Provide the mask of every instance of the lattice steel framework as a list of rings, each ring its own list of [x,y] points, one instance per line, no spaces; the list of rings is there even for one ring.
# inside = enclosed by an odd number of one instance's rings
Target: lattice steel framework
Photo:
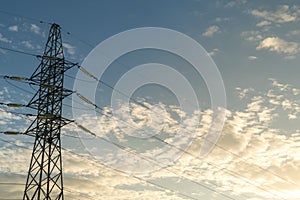
[[[63,189],[62,158],[61,149],[61,142],[60,138],[61,134],[61,127],[71,122],[62,117],[62,102],[64,98],[72,93],[63,88],[64,76],[64,72],[76,64],[65,62],[61,36],[60,26],[52,23],[43,56],[41,56],[41,63],[30,78],[31,81],[38,85],[39,89],[29,103],[28,106],[37,110],[37,116],[25,133],[35,137],[34,145],[29,169],[23,198],[25,200],[39,199],[53,200],[51,199],[64,200]]]

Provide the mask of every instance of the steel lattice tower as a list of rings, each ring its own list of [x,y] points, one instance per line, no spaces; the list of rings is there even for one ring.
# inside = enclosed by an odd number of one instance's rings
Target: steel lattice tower
[[[44,52],[43,56],[41,56],[41,63],[30,78],[32,82],[38,85],[39,89],[29,103],[28,106],[37,110],[37,116],[25,133],[35,137],[34,145],[24,193],[23,199],[28,200],[36,199],[57,200],[64,200],[63,189],[62,158],[60,134],[61,136],[61,127],[71,122],[62,117],[62,100],[73,92],[68,91],[63,88],[64,76],[64,72],[76,64],[65,62],[61,36],[60,26],[56,24],[52,24]]]

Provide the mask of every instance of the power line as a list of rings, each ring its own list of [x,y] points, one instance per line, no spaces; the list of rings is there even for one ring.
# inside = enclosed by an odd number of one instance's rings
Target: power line
[[[16,88],[21,91],[25,91],[26,93],[34,95],[35,93],[18,86],[9,81],[9,79],[16,81],[22,82],[24,82],[20,80],[16,80],[19,78],[23,78],[24,77],[15,77],[15,79],[11,79],[9,76],[1,75],[0,74],[0,79],[4,79],[8,84]],[[82,108],[71,106],[67,104],[63,103],[64,106],[73,108],[74,109],[82,109]],[[33,85],[37,85],[35,84],[30,82],[26,82],[24,83],[29,83],[30,87],[36,92],[38,91],[33,87],[31,86]],[[1,103],[0,101],[0,105],[5,105],[5,103]],[[28,78],[24,78],[24,81],[25,80],[29,80]],[[26,105],[22,105],[25,107],[26,107]],[[90,109],[85,109],[88,110],[92,110]],[[32,115],[35,116],[37,115]],[[67,98],[69,98],[68,96]]]
[[[15,13],[2,10],[0,10],[0,13],[6,14],[6,15],[18,17],[29,20],[41,23],[46,23],[50,25],[53,24],[44,20],[40,20],[36,18],[26,16],[18,14]]]
[[[79,37],[76,35],[75,35],[72,33],[68,31],[64,28],[62,28],[62,32],[63,30],[66,34],[71,36],[79,41],[87,46],[89,46],[91,48],[95,47],[94,46],[88,42],[87,42],[83,40],[79,38],[81,37]]]
[[[128,98],[136,103],[141,106],[148,109],[149,110],[151,110],[152,109],[147,106],[146,106],[142,103],[137,101],[131,97],[130,97],[124,93],[118,90],[112,86],[96,78],[93,78],[96,76],[92,75],[88,75],[91,77],[102,83],[106,86],[117,92],[122,95]],[[288,182],[294,185],[296,184],[292,182],[287,179],[286,179],[275,173],[261,167],[257,165],[261,170],[267,171],[273,175],[274,175],[282,179],[283,180]],[[205,139],[209,142],[215,145],[220,148],[220,149],[225,150],[225,148],[217,144],[216,144],[208,139]],[[235,157],[239,157],[240,159],[244,159],[238,155],[228,150],[225,151],[228,152],[235,156]],[[158,137],[156,139],[160,140],[161,142],[166,143],[165,141]],[[236,174],[236,172],[232,171],[232,173]],[[77,78],[69,76],[72,78],[77,79]],[[200,136],[200,138],[203,138],[203,136]],[[99,109],[100,108],[96,106],[96,108],[97,108]],[[139,128],[134,128],[137,129],[141,129]],[[84,80],[83,80],[81,81],[86,81]],[[131,125],[130,125],[131,127],[133,126]],[[156,136],[154,136],[152,137],[156,137]],[[243,160],[244,162],[246,161],[244,160]],[[297,183],[296,186],[298,186]],[[127,121],[126,123],[128,124]],[[195,137],[194,139],[196,139]],[[160,113],[159,114],[160,116]]]
[[[115,91],[125,97],[126,97],[138,105],[139,105],[147,109],[148,110],[152,110],[154,112],[150,107],[141,102],[140,102],[133,98],[121,91],[115,88],[109,84],[99,79],[94,76],[89,76],[91,77],[97,81],[97,82],[101,83],[105,86],[113,90],[114,91]],[[79,79],[72,76],[67,75],[69,76],[67,77],[73,78],[73,79],[82,81],[87,82],[87,80]],[[86,70],[81,66],[79,66],[79,69],[84,70]],[[99,91],[98,88],[95,90]],[[87,74],[87,70],[86,72],[83,72]]]
[[[19,198],[17,199],[11,199],[5,198],[0,200],[21,200]]]
[[[36,117],[36,115],[27,113],[23,113],[11,111],[4,110],[0,109],[0,112],[8,113],[23,117],[23,116],[27,118],[34,117]]]
[[[273,195],[282,199],[285,199],[269,191],[258,185],[256,185],[251,182],[242,175],[232,170],[226,169],[227,168],[223,168],[221,169],[227,171],[225,172],[236,177],[243,177],[243,179],[242,180],[249,184],[262,190]],[[199,160],[200,160],[200,158],[195,156],[189,152],[181,148],[167,142],[160,138],[156,136],[152,136],[151,138],[155,138],[157,140],[173,148],[175,148],[183,153],[185,153]],[[121,149],[126,151],[130,153],[136,154],[135,152],[129,151],[126,147],[119,144],[106,139],[106,138],[101,137],[96,135],[96,134],[91,131],[87,129],[87,131],[85,132],[91,133],[97,137],[116,146]],[[100,109],[102,114],[110,118],[112,118],[112,115],[109,115],[103,112],[104,110],[103,108],[98,106],[89,100],[78,93],[77,94],[81,99],[87,103],[92,105],[96,108]],[[122,121],[124,123],[128,124],[132,127],[136,129],[142,130],[146,132],[146,131],[141,128],[134,127],[134,126],[128,123],[128,122],[121,119],[117,119],[118,121]],[[205,161],[211,166],[219,168],[218,166],[210,162]],[[149,158],[142,157],[137,154],[137,156],[138,156],[143,159],[149,160]],[[183,177],[191,181],[193,180],[191,180],[185,177]]]
[[[144,182],[154,186],[160,189],[164,189],[161,191],[168,190],[174,192],[174,193],[187,198],[195,200],[199,200],[189,195],[184,194],[180,192],[176,191],[172,189],[161,185],[150,181],[146,179],[144,179],[135,175],[128,176],[128,174],[127,173],[117,169],[113,168],[108,168],[110,169],[120,174],[121,174],[125,175],[129,177],[133,177],[133,178],[142,182]],[[85,159],[88,159],[84,156],[71,151],[64,148],[62,148],[62,149],[72,153],[75,155],[76,155]],[[107,168],[108,166],[105,165],[96,161],[93,159],[90,158],[87,160],[92,161],[97,164]]]
[[[100,80],[92,74],[91,74],[85,69],[81,66],[79,66],[79,69],[83,69],[82,72],[93,79],[99,82],[115,91],[124,96],[128,98],[136,103],[141,106],[150,110],[152,109],[148,107],[149,106],[146,106],[142,103],[137,101],[131,97],[130,97],[126,94],[101,80]],[[285,181],[296,186],[300,186],[299,185],[269,170],[261,167],[257,165],[254,165],[257,167],[262,170],[267,172]],[[205,140],[212,144],[213,144],[220,148],[220,149],[230,153],[236,157],[241,158],[239,159],[246,163],[244,159],[239,156],[239,155],[234,153],[229,150],[225,150],[225,148],[211,141],[207,138],[205,138]],[[167,143],[161,139],[162,138],[156,138],[162,142]],[[203,138],[203,136],[199,136],[197,137]],[[94,105],[95,107],[99,109],[100,108]],[[85,80],[81,80],[80,78],[80,81],[87,81]],[[74,77],[73,77],[71,78],[78,79]],[[141,129],[139,128],[134,128],[137,129]],[[131,127],[133,126],[131,125],[130,125]],[[127,121],[126,123],[128,124]],[[155,135],[154,137],[156,137]],[[234,173],[236,173],[235,171]]]
[[[164,143],[166,143],[165,141],[158,137],[154,136],[156,139]],[[231,175],[236,175],[241,177],[241,175],[236,173],[237,172],[231,172]],[[104,110],[100,107],[94,104],[95,107],[103,111]],[[253,185],[255,186],[265,191],[267,191],[259,186]],[[217,166],[211,163],[207,163],[209,164],[216,167]],[[124,95],[124,93],[123,93],[119,91],[117,91],[121,93],[120,94]],[[179,148],[173,145],[172,147],[174,147],[178,149]],[[110,86],[111,89],[114,89],[114,87]],[[249,183],[252,183],[247,180],[245,181]],[[227,169],[224,170],[228,171]],[[132,126],[131,123],[130,126]],[[92,102],[87,102],[90,103]],[[77,136],[72,136],[75,137]],[[184,152],[187,153],[189,152]],[[141,105],[140,103],[139,105]],[[150,109],[149,107],[148,109]],[[169,143],[168,145],[170,145]],[[182,150],[181,148],[180,150]],[[85,100],[86,102],[86,99]]]
[[[32,177],[34,181],[34,177],[32,176],[29,177],[29,176],[31,169],[29,171],[27,182],[26,185],[25,193],[24,194],[24,198],[27,197],[25,198],[29,198],[29,193],[30,195],[29,190],[33,189],[32,188],[32,186],[29,187],[28,182],[30,177]],[[1,47],[1,49],[11,51],[16,53],[20,53],[25,55],[36,56],[34,57],[39,57],[39,56],[34,54],[28,53],[21,51],[11,49],[3,47]],[[184,195],[186,197],[188,197],[193,199],[195,198],[190,197],[187,195],[181,194]],[[52,26],[56,24],[54,24],[53,23],[51,28],[54,27]],[[34,157],[32,155],[32,160],[33,158],[37,159]],[[38,162],[38,160],[35,161],[34,163]],[[5,104],[9,106],[11,104]],[[38,192],[38,195],[40,195],[40,192]],[[27,194],[26,192],[27,190],[28,192]],[[55,163],[54,163],[55,165],[57,164]],[[55,183],[56,185],[58,184],[56,183]],[[48,193],[47,196],[49,195]],[[31,168],[33,167],[29,167]],[[31,181],[30,183],[32,183]],[[51,190],[52,192],[52,189]]]
[[[108,143],[112,144],[117,147],[127,152],[135,155],[143,159],[144,160],[152,162],[154,164],[158,164],[156,163],[163,164],[159,167],[164,166],[165,166],[165,164],[157,161],[153,159],[143,156],[133,151],[130,151],[129,149],[122,145],[115,142],[109,140],[103,137],[97,136],[96,134],[89,130],[85,128],[87,132]],[[229,199],[230,199],[234,200],[235,199],[225,194],[221,193],[216,190],[209,187],[203,184],[202,184],[178,174],[170,170],[166,169],[168,171],[184,179],[186,179],[200,186],[212,191],[221,195]],[[108,115],[107,114],[102,112],[102,114],[106,115],[106,116],[110,117],[112,116]],[[100,108],[98,106],[94,104],[96,108]],[[103,110],[101,107],[100,110],[101,108],[103,112]],[[183,150],[182,152],[184,152]],[[215,186],[217,186],[216,184]]]
[[[77,193],[78,194],[81,196],[83,196],[88,199],[93,200],[94,200],[96,199],[91,196],[84,193],[77,192],[76,190],[71,189],[67,187],[64,187],[65,191],[69,192],[71,194]],[[81,199],[74,197],[77,199],[81,200]],[[74,198],[73,196],[72,198]]]
[[[85,196],[85,198],[91,199],[94,200],[94,198],[93,198],[89,195],[80,193],[74,190],[67,188],[69,187],[64,187],[67,192],[74,193],[74,192],[79,194]],[[25,184],[24,183],[10,182],[0,182],[0,185],[20,185],[25,186]],[[20,147],[20,146],[14,144],[15,146]],[[32,149],[29,148],[25,148],[30,150]],[[5,142],[9,143],[8,141]],[[0,199],[3,200],[3,198]],[[24,148],[26,147],[21,147]],[[31,144],[33,144],[32,142]]]
[[[146,180],[134,175],[131,176],[133,177],[140,180],[141,181],[145,181],[150,184],[164,189],[174,191],[172,192],[178,193],[182,196],[187,197],[187,198],[197,200],[197,199],[189,195],[187,195],[171,189],[167,187],[163,186],[148,180]],[[166,170],[182,178],[184,178],[194,183],[211,191],[221,195],[229,199],[235,200],[235,199],[225,194],[218,192],[218,191],[207,186],[186,178],[181,176],[174,172],[169,170]],[[105,138],[99,137],[100,139],[104,139],[105,141],[117,146],[118,147],[129,152],[129,153],[133,153],[134,152],[130,151],[123,146],[116,143],[113,143]],[[16,144],[0,138],[0,140],[5,141],[3,142],[9,143],[18,147],[28,149],[30,150],[30,148],[22,146]],[[122,174],[126,174],[126,172],[123,172],[119,170],[112,168],[111,169],[118,172],[121,172]],[[70,152],[71,151],[67,149],[62,147],[62,149]],[[81,155],[74,153],[76,155],[82,157]],[[102,164],[100,164],[106,167],[108,167]],[[137,155],[140,157],[138,153]],[[96,162],[99,164],[101,163]]]
[[[26,185],[24,183],[20,183],[6,182],[0,182],[0,185]]]
[[[116,143],[110,141],[104,138],[105,141],[110,143],[114,145],[115,145],[123,150],[125,150],[130,153],[132,153],[134,152],[130,151],[125,147]],[[200,186],[205,187],[205,188],[217,193],[221,195],[223,194],[217,191],[209,187],[202,184],[200,184]],[[16,146],[23,148],[30,149],[30,148],[25,147],[18,145],[17,145],[14,143],[8,142],[10,141],[4,141],[7,142]],[[199,183],[189,179],[185,177],[181,177],[182,178],[187,179],[192,182],[198,185],[199,185]],[[180,177],[178,174],[170,170],[166,170],[168,171],[175,174],[176,175]],[[135,154],[144,159],[146,159],[145,157],[141,157],[139,154]],[[234,199],[226,195],[225,197],[232,199]],[[98,138],[103,139],[102,137],[97,136]],[[263,190],[265,191],[269,193],[267,190]],[[66,150],[68,149],[62,148],[65,150]],[[159,163],[161,162],[153,161]],[[169,188],[165,188],[168,189],[169,191]],[[121,173],[126,173],[124,172],[123,172]],[[149,160],[148,158],[147,160]],[[152,181],[151,183],[153,183]]]
[[[26,89],[20,87],[15,84],[12,83],[6,79],[4,79],[8,84],[20,90],[20,91],[24,91],[30,94],[34,94],[34,93]]]
[[[15,52],[20,53],[25,53],[23,52],[22,52],[14,50]],[[37,55],[31,54],[26,54],[28,55],[32,55],[38,57]],[[164,141],[162,140],[162,142],[166,142]],[[271,174],[275,175],[274,173]],[[161,140],[161,138],[158,139]],[[113,87],[112,89],[114,89]],[[99,110],[99,107],[98,108]],[[262,169],[263,169],[263,168],[262,167]],[[265,170],[265,169],[264,168],[264,170]],[[277,176],[278,175],[276,175],[276,176]],[[280,176],[280,178],[281,178],[281,177]]]
[[[21,18],[26,19],[28,20],[37,22],[43,24],[45,23],[49,25],[50,25],[54,24],[48,21],[44,20],[42,20],[37,18],[31,17],[26,16],[15,13],[2,10],[0,10],[0,13],[6,14],[7,15]],[[84,44],[92,48],[94,46],[89,43],[81,39],[76,35],[75,34],[68,31],[64,28],[62,28],[60,29],[66,33],[66,34],[71,36],[73,37]]]
[[[116,169],[112,168],[109,168],[112,170],[118,173],[127,175],[128,177],[132,177],[140,181],[145,182],[149,184],[159,188],[162,189],[172,191],[175,193],[179,194],[181,196],[191,199],[197,200],[197,199],[193,197],[179,192],[167,187],[161,185],[150,181],[134,175],[133,176],[129,176],[126,173]],[[107,168],[109,166],[107,166],[92,159],[91,158],[87,159],[87,157],[77,153],[73,152],[73,151],[62,147],[62,149],[70,153],[85,159],[89,161],[92,161],[97,164]],[[14,145],[18,147],[19,147],[31,150],[30,149],[30,148],[25,147],[11,143]],[[12,185],[16,183],[0,183],[0,184],[5,185]],[[12,144],[8,141],[4,140],[4,142]],[[22,183],[21,183],[18,185],[26,185]],[[83,196],[87,197],[84,193]],[[70,191],[72,190],[68,189],[66,189]],[[3,139],[1,138],[0,138],[1,141]],[[83,194],[81,193],[80,193],[81,195]],[[92,199],[94,198],[89,198]]]
[[[257,167],[262,170],[267,172],[285,181],[296,186],[300,186],[299,185],[277,174],[267,169],[261,167],[257,165],[254,165]],[[246,163],[246,162],[242,157],[219,145],[214,142],[211,141],[207,138],[205,138],[205,140],[212,144],[213,144],[218,147],[222,150],[223,150],[230,153],[236,157],[240,158],[240,160]],[[131,99],[131,100],[135,101],[135,99],[133,99],[121,91],[118,90],[112,86],[104,82],[104,85],[108,86],[108,87],[122,95],[126,97]],[[101,81],[92,74],[91,74],[85,70],[82,66],[79,66],[79,67],[84,69],[84,71],[83,72],[88,76],[100,82]],[[98,107],[97,105],[92,105],[96,108],[103,110],[103,109]],[[142,106],[143,104],[144,103],[136,102],[139,103],[137,104]],[[203,136],[198,136],[198,138],[203,138]],[[147,107],[147,108],[151,110],[151,108]],[[73,77],[71,78],[78,79],[74,77]],[[162,140],[162,142],[163,142],[165,143],[166,142]],[[160,140],[162,139],[158,138],[156,138]],[[137,129],[141,129],[139,128],[134,128]],[[126,121],[124,122],[128,124]],[[196,139],[195,137],[194,139]],[[132,128],[132,125],[131,126]]]
[[[2,141],[8,143],[17,147],[26,149],[31,150],[29,147],[27,147],[15,144],[15,143],[5,140],[1,138],[0,139]],[[145,181],[148,182],[148,183],[159,187],[162,188],[169,190],[171,190],[171,189],[157,184],[147,180]],[[196,199],[188,195],[182,194],[179,195],[187,197],[191,199]],[[77,137],[75,138],[86,139],[88,138]],[[70,135],[65,135],[65,136],[70,137],[75,137]],[[142,179],[138,177],[134,177],[137,178],[140,180]],[[63,148],[61,148],[65,150],[67,149]],[[87,139],[92,139],[93,138],[89,138]],[[1,133],[6,133],[4,132],[3,132]],[[21,132],[20,134],[22,134]],[[123,173],[125,173],[124,171]],[[204,187],[206,187],[205,185]],[[177,191],[176,193],[178,193]]]
[[[24,146],[18,145],[10,141],[6,140],[2,138],[0,138],[0,141],[5,142],[20,148],[32,150],[28,147],[26,147]]]
[[[0,50],[1,49],[8,51],[11,51],[12,52],[21,54],[35,57],[39,57],[41,56],[36,54],[25,52],[26,51],[17,50],[5,47],[0,46]]]
[[[104,82],[104,84],[114,90],[115,88],[109,85]],[[100,107],[96,105],[94,105],[95,107],[103,111],[104,110]],[[164,141],[160,138],[156,137],[156,139],[160,140],[160,141],[165,143],[165,141]],[[116,91],[123,95],[127,95],[125,94],[120,91]],[[209,163],[210,165],[215,166],[217,166],[212,164],[212,163]],[[140,106],[141,104],[141,106],[144,105],[138,102]],[[150,109],[148,106],[147,109]],[[235,171],[234,174],[236,174]],[[237,175],[240,176],[242,175]],[[248,179],[247,181],[249,182]],[[256,187],[258,187],[257,185]]]

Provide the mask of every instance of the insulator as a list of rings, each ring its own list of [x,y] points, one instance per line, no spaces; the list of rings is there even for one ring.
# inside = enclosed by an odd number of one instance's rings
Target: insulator
[[[60,59],[58,57],[48,56],[43,56],[42,58],[46,60],[55,60]]]
[[[84,131],[91,134],[95,136],[95,134],[86,128],[79,124],[77,124],[78,127]]]
[[[7,107],[22,107],[25,106],[21,104],[9,103],[5,105],[9,106]]]
[[[90,100],[78,93],[76,93],[78,97],[87,103],[91,105],[94,105],[93,102],[90,101]]]
[[[43,84],[39,85],[44,88],[49,88],[47,89],[54,90],[55,89],[55,85]]]
[[[5,131],[4,134],[9,135],[16,135],[20,134],[20,132],[10,131]]]
[[[47,114],[43,115],[38,115],[37,118],[40,119],[53,119],[54,117],[54,115],[52,114]]]
[[[99,80],[97,78],[90,73],[85,69],[83,67],[79,67],[79,68],[83,73],[92,78],[96,80]]]
[[[9,79],[17,81],[23,81],[27,79],[24,77],[20,77],[12,76],[7,78],[9,78]]]

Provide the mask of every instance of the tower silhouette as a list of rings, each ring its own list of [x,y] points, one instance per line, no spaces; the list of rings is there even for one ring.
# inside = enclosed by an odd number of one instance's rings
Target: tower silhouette
[[[37,116],[25,133],[26,134],[36,137],[35,138],[24,194],[23,199],[26,200],[30,199],[64,200],[63,187],[62,158],[61,147],[61,127],[71,122],[72,121],[62,118],[62,100],[73,92],[63,88],[65,70],[66,71],[75,65],[75,64],[65,61],[62,42],[60,26],[57,24],[52,24],[50,30],[43,56],[40,56],[41,60],[40,64],[30,78],[30,81],[34,83],[39,88],[34,96],[29,102],[28,107],[32,108],[37,110]]]

